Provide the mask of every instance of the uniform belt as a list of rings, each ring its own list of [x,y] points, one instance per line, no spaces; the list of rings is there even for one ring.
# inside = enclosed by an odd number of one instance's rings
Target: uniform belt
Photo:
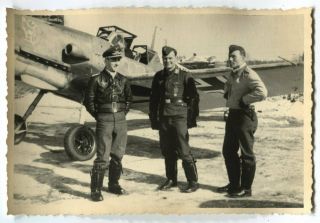
[[[244,109],[242,108],[237,109],[231,108],[229,110],[230,112],[233,111],[235,112],[240,111],[246,110],[255,111],[255,106],[253,105],[249,105],[248,107]]]
[[[164,99],[165,104],[173,104],[185,106],[186,104],[183,100],[179,99]]]
[[[112,103],[109,103],[98,105],[98,112],[107,113],[114,113],[118,112],[125,111],[126,107],[125,103],[114,102],[110,102]]]

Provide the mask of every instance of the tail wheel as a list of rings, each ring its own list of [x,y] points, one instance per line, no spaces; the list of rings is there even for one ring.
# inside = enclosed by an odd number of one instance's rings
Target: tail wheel
[[[27,131],[27,127],[26,123],[22,117],[16,114],[15,113],[14,120],[14,144],[18,144],[23,140],[26,135]]]
[[[77,125],[70,128],[65,135],[64,142],[64,144],[65,150],[67,154],[72,160],[79,161],[84,161],[89,160],[95,155],[96,151],[95,133],[92,129],[86,126],[82,125]]]

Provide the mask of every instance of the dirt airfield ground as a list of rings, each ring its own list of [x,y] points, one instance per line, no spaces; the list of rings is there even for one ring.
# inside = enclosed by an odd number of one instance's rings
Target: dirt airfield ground
[[[44,98],[29,119],[29,131],[24,141],[11,150],[11,160],[14,174],[8,177],[11,181],[10,188],[11,193],[9,209],[9,213],[14,214],[132,214],[159,213],[177,214],[188,213],[222,213],[218,208],[302,208],[304,199],[304,170],[303,159],[304,155],[303,136],[303,96],[293,103],[281,96],[270,98],[256,105],[259,119],[259,125],[256,135],[255,151],[257,158],[257,169],[255,181],[253,187],[253,197],[246,199],[230,199],[223,194],[215,193],[216,188],[227,183],[227,178],[223,158],[221,152],[224,134],[223,108],[211,109],[202,111],[198,120],[198,127],[190,130],[190,143],[197,161],[200,188],[197,192],[189,194],[180,193],[179,189],[165,192],[155,190],[157,186],[165,180],[164,169],[164,162],[160,152],[158,140],[158,133],[150,128],[147,114],[136,110],[131,110],[127,117],[128,121],[128,138],[127,153],[123,160],[124,172],[120,182],[123,187],[128,191],[130,195],[118,196],[103,191],[104,201],[95,203],[90,200],[90,180],[89,173],[91,169],[93,160],[82,162],[72,162],[64,152],[63,143],[63,137],[68,128],[78,122],[79,116],[79,105],[49,94]],[[35,94],[16,100],[17,113],[23,114],[25,108]],[[179,187],[186,186],[186,180],[179,160]],[[86,120],[90,126],[94,128],[94,121],[91,117]]]

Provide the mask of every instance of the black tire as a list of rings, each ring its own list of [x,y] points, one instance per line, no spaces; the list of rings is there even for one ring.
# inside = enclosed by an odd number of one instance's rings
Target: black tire
[[[92,129],[86,126],[82,125],[78,125],[71,127],[66,133],[64,139],[64,147],[67,154],[72,160],[79,161],[84,161],[89,160],[95,155],[96,151],[95,133]]]
[[[14,144],[16,145],[20,143],[23,140],[26,135],[27,131],[27,125],[25,121],[24,121],[22,117],[16,114],[15,113],[14,120]]]

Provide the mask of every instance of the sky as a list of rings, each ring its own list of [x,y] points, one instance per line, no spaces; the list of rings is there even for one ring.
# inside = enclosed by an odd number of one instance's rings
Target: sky
[[[155,50],[161,53],[161,47],[166,43],[170,46],[174,47],[178,50],[178,54],[187,58],[191,57],[194,52],[201,56],[216,56],[218,60],[227,60],[227,49],[230,44],[238,44],[242,46],[246,49],[249,59],[272,60],[280,56],[288,58],[299,55],[303,53],[304,36],[303,31],[304,27],[304,18],[300,15],[274,15],[270,16],[262,15],[253,16],[243,15],[191,14],[173,14],[153,13],[139,14],[135,13],[127,14],[121,12],[116,14],[106,13],[102,14],[70,15],[65,15],[65,25],[95,35],[100,26],[115,25],[119,26],[139,36],[135,40],[133,44],[144,44],[151,45],[152,37],[155,26],[158,26],[155,46]]]

